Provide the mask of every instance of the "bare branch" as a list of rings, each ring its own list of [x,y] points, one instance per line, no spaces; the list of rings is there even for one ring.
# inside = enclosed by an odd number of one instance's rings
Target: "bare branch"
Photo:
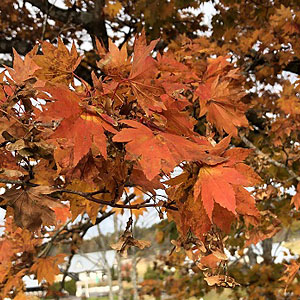
[[[73,9],[72,8],[68,9],[62,9],[50,4],[48,1],[42,0],[27,0],[27,2],[37,8],[45,14],[47,14],[48,12],[48,8],[51,7],[51,10],[49,10],[49,18],[50,17],[55,20],[65,23],[68,18],[71,17],[73,23],[78,24],[82,24],[83,22],[83,13],[77,12]]]
[[[30,4],[36,7],[45,14],[48,14],[49,17],[53,19],[64,23],[64,24],[68,23],[72,24],[79,25],[86,29],[91,36],[94,43],[94,38],[95,36],[103,41],[106,47],[108,43],[108,39],[103,12],[103,8],[106,2],[102,0],[95,0],[95,6],[88,11],[82,11],[78,12],[75,8],[63,9],[59,8],[54,5],[51,5],[48,1],[34,0],[27,0]],[[51,6],[51,9],[47,9]]]
[[[13,40],[1,39],[0,42],[0,53],[12,53],[12,49],[15,48],[17,52],[23,55],[24,55],[32,49],[34,45],[30,41],[14,39]]]

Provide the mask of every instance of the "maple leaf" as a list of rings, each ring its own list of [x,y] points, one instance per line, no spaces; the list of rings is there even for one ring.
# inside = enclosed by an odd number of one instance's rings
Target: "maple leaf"
[[[232,224],[236,217],[236,215],[227,209],[222,207],[222,206],[217,203],[214,203],[214,207],[212,217],[213,222],[212,223],[214,224],[224,232],[228,234],[230,233],[231,227]]]
[[[293,281],[298,272],[300,266],[298,262],[294,260],[291,260],[290,264],[285,264],[286,268],[285,272],[284,270],[284,275],[278,280],[283,281],[285,282],[285,293],[289,285],[293,282]]]
[[[109,42],[109,51],[107,52],[102,46],[98,40],[96,40],[96,45],[99,56],[103,58],[101,60],[97,62],[97,66],[107,74],[112,75],[116,75],[122,77],[122,76],[126,76],[129,71],[128,69],[130,64],[130,60],[128,58],[127,49],[126,44],[123,45],[121,49],[119,49],[110,39]]]
[[[15,49],[13,49],[14,60],[13,63],[13,68],[6,67],[11,77],[17,84],[21,84],[26,80],[33,77],[34,72],[38,69],[39,69],[38,65],[34,62],[33,58],[36,56],[36,51],[37,53],[38,46],[35,46],[30,52],[25,55],[24,60],[22,60],[22,59]]]
[[[5,221],[5,231],[7,239],[8,240],[13,241],[12,247],[12,251],[16,253],[24,252],[31,253],[35,253],[36,251],[36,246],[41,242],[37,240],[39,239],[33,239],[33,232],[26,229],[23,229],[17,226],[13,220],[13,212],[11,207],[7,207],[7,215],[8,215]]]
[[[196,202],[201,192],[201,197],[206,211],[208,215],[211,220],[215,202],[234,214],[236,214],[236,202],[234,190],[232,185],[242,185],[247,186],[248,182],[246,178],[241,174],[233,168],[227,167],[223,167],[221,164],[216,166],[205,166],[201,167],[198,175],[198,179],[194,187],[194,197]]]
[[[204,82],[199,85],[195,92],[195,94],[199,96],[200,110],[199,115],[200,117],[206,114],[207,120],[216,126],[217,130],[221,133],[224,131],[231,135],[236,136],[237,134],[237,127],[248,127],[248,122],[244,114],[246,107],[240,100],[245,94],[236,80],[240,78],[237,73],[237,69],[232,69],[228,71],[229,62],[227,61],[228,57],[218,57],[220,58],[210,60],[205,74],[204,75]]]
[[[199,77],[195,74],[197,73],[192,71],[189,67],[182,63],[176,60],[172,54],[166,53],[162,56],[159,52],[157,55],[157,67],[160,72],[159,81],[168,95],[176,98],[180,98],[183,96],[179,96],[178,91],[184,91],[189,89],[188,83],[199,80]]]
[[[100,206],[99,204],[85,199],[79,195],[73,194],[64,193],[63,195],[63,199],[66,200],[70,201],[70,210],[72,214],[72,220],[74,221],[78,215],[82,214],[87,213],[91,219],[92,222],[95,223],[99,210]],[[77,179],[78,180],[73,180],[71,184],[67,185],[67,188],[71,190],[79,191],[84,192],[92,192],[98,190],[98,186],[87,182],[81,181]]]
[[[193,136],[193,129],[196,122],[190,118],[187,112],[182,110],[186,108],[190,103],[184,99],[177,101],[169,96],[165,94],[161,96],[161,97],[167,109],[158,114],[162,116],[166,119],[165,126],[169,133],[173,133],[178,135],[181,134],[185,136]],[[154,116],[155,118],[155,113]]]
[[[78,163],[75,168],[70,168],[66,174],[66,181],[68,182],[72,182],[72,180],[78,180],[78,179],[89,183],[94,184],[94,180],[99,179],[99,173],[104,172],[105,172],[104,169],[105,171],[107,167],[105,164],[106,160],[102,157],[98,158],[96,158],[92,155],[92,151],[89,151],[88,154],[83,157]]]
[[[199,95],[199,99],[201,110],[199,115],[200,117],[206,114],[207,120],[216,126],[217,130],[221,133],[224,131],[236,137],[237,133],[237,127],[248,127],[248,122],[244,114],[243,104],[237,102],[236,100],[245,94],[240,94],[240,91],[235,91],[229,88],[229,82],[226,81],[220,82],[219,77],[208,80],[206,83],[199,86],[196,91],[196,94]]]
[[[112,249],[117,250],[120,254],[122,256],[126,258],[128,249],[132,246],[138,247],[139,249],[143,249],[147,247],[150,247],[151,243],[150,241],[142,240],[138,240],[133,238],[132,233],[128,231],[125,231],[123,235],[120,238],[118,242],[110,245]]]
[[[51,186],[55,185],[55,180],[56,180],[58,176],[57,174],[57,170],[55,170],[55,166],[54,162],[49,163],[49,161],[45,159],[41,159],[38,164],[37,163],[34,167],[34,179],[30,182],[40,185],[47,185]]]
[[[297,187],[296,194],[292,197],[291,204],[295,204],[294,205],[297,210],[299,210],[300,204],[300,183],[298,183]]]
[[[239,215],[250,216],[254,218],[250,218],[246,219],[249,220],[252,224],[254,221],[253,225],[257,225],[258,221],[260,218],[260,214],[258,210],[255,205],[255,200],[247,190],[240,186],[236,186],[232,187],[234,188],[236,199],[236,210]]]
[[[246,239],[244,247],[247,247],[252,244],[256,245],[259,242],[272,237],[281,230],[280,221],[277,217],[277,216],[273,214],[269,211],[262,211],[261,214],[260,223],[258,224],[254,224],[257,225],[246,232]]]
[[[211,223],[204,208],[203,203],[200,201],[195,202],[193,196],[189,191],[191,190],[194,183],[194,179],[189,177],[189,173],[184,172],[166,183],[173,186],[166,191],[170,199],[175,199],[178,210],[179,211],[167,210],[169,221],[174,220],[176,224],[178,230],[182,236],[187,236],[191,230],[195,236],[201,240],[205,239],[204,238],[203,234],[207,232],[211,227]]]
[[[137,99],[137,101],[144,111],[145,111],[146,115],[150,115],[152,111],[161,111],[166,108],[159,96],[163,94],[163,90],[160,86],[153,84],[156,72],[157,72],[156,62],[150,55],[151,52],[155,47],[159,40],[150,41],[152,42],[147,46],[145,32],[143,31],[141,35],[135,40],[134,47],[134,54],[132,66],[128,79],[133,92]]]
[[[15,187],[9,189],[1,196],[4,200],[3,202],[14,209],[14,219],[17,225],[23,228],[26,228],[30,230],[34,230],[38,229],[42,225],[55,225],[55,214],[53,210],[56,207],[63,207],[63,204],[48,196],[46,196],[56,191],[57,190],[48,186],[38,186],[36,187],[31,187],[26,189],[20,188],[18,189]]]
[[[156,62],[150,55],[159,40],[153,41],[147,46],[144,30],[141,35],[135,39],[134,46],[134,52],[132,62],[132,64],[128,58],[125,44],[120,51],[110,40],[109,43],[109,53],[104,49],[98,41],[97,44],[97,49],[100,56],[103,57],[97,64],[107,75],[113,78],[112,84],[106,85],[110,91],[114,91],[113,95],[117,94],[117,90],[120,89],[121,84],[129,85],[138,103],[147,115],[151,115],[153,110],[161,112],[164,109],[166,109],[164,104],[160,97],[163,93],[163,89],[155,79],[157,71]],[[131,69],[128,68],[131,64]],[[129,69],[131,70],[128,76]]]
[[[60,271],[57,265],[63,263],[66,256],[66,254],[56,254],[58,255],[44,258],[38,258],[36,262],[32,265],[31,270],[32,272],[36,273],[37,278],[40,283],[44,278],[50,285],[54,282],[55,278],[55,276],[59,274],[61,272]]]
[[[77,165],[81,158],[88,153],[91,148],[93,144],[97,147],[104,158],[107,158],[106,143],[106,137],[104,131],[105,130],[112,132],[116,132],[111,126],[104,121],[97,115],[86,112],[82,112],[82,114],[65,119],[61,122],[59,127],[51,137],[54,138],[64,138],[73,139],[74,143],[74,157],[73,164]]]
[[[0,262],[7,261],[9,261],[12,255],[13,256],[15,254],[13,245],[11,241],[7,240],[2,240],[4,241],[0,241]]]
[[[208,148],[205,146],[196,144],[183,137],[167,133],[159,132],[154,132],[146,126],[138,122],[129,120],[124,120],[121,122],[134,128],[125,128],[114,136],[113,141],[116,142],[127,142],[126,149],[130,154],[130,158],[135,160],[140,159],[139,161],[147,179],[151,181],[155,176],[159,174],[161,169],[167,173],[171,171],[177,165],[183,161],[201,160],[208,156],[205,152]]]
[[[73,164],[77,165],[81,158],[88,153],[92,146],[95,145],[99,150],[103,157],[107,158],[106,145],[106,137],[104,131],[107,130],[113,133],[118,132],[104,119],[105,113],[101,118],[93,108],[85,105],[79,106],[80,102],[80,98],[73,92],[63,87],[58,87],[50,92],[56,101],[46,106],[43,113],[38,117],[43,120],[56,119],[63,118],[56,130],[51,136],[51,138],[65,138],[74,142],[73,150],[74,154]]]
[[[237,187],[244,186],[249,186],[254,183],[254,184],[258,183],[259,176],[257,174],[254,181],[253,176],[254,171],[242,162],[249,154],[251,151],[240,148],[235,148],[224,151],[226,148],[230,140],[230,136],[220,142],[211,153],[217,154],[227,158],[227,161],[213,166],[204,165],[200,168],[197,181],[194,186],[194,198],[196,202],[201,194],[201,199],[209,218],[212,222],[212,217],[215,203],[218,203],[219,205],[235,215],[237,206],[236,193],[239,193],[239,196],[243,198],[246,195]],[[249,208],[254,210],[252,204]],[[257,217],[257,211],[253,214]],[[241,172],[241,170],[245,170],[248,172]],[[251,203],[248,198],[247,202]]]
[[[36,64],[41,68],[37,70],[33,74],[41,80],[53,83],[58,83],[67,85],[72,82],[73,76],[73,72],[77,67],[80,63],[81,59],[78,54],[76,49],[74,43],[73,44],[70,53],[69,51],[60,39],[58,39],[58,46],[56,47],[47,41],[43,41],[42,46],[43,55],[36,55],[33,59]]]

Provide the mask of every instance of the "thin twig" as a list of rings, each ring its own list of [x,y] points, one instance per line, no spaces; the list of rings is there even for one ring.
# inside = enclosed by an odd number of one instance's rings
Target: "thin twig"
[[[44,256],[44,257],[47,256],[52,248],[53,244],[55,240],[59,235],[62,231],[64,231],[71,222],[71,220],[69,220],[59,229],[55,232],[55,234],[51,237],[50,241],[48,241],[46,246],[39,252],[37,256],[38,258]]]

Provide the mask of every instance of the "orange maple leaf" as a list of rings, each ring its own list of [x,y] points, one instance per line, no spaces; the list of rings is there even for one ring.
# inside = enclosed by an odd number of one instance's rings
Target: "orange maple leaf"
[[[216,126],[217,130],[222,133],[223,130],[229,134],[236,136],[237,134],[237,127],[248,126],[248,122],[244,114],[243,104],[238,102],[236,99],[240,99],[243,94],[238,90],[234,90],[231,88],[229,88],[229,81],[220,81],[219,77],[215,78],[211,78],[197,88],[196,93],[199,97],[201,110],[199,115],[200,117],[207,114],[207,120]]]
[[[99,117],[97,115],[86,112],[82,112],[82,114],[68,118],[63,120],[58,128],[55,132],[51,137],[54,138],[62,138],[73,139],[74,143],[74,160],[73,162],[75,166],[82,157],[88,153],[91,148],[93,144],[99,149],[104,158],[107,158],[106,145],[106,137],[103,130],[107,130],[111,132],[116,132],[113,128]]]
[[[105,113],[100,116],[93,110],[93,108],[86,105],[80,105],[80,97],[73,92],[63,87],[52,89],[51,93],[56,101],[46,106],[43,113],[39,116],[43,120],[59,119],[63,118],[56,130],[51,136],[51,138],[66,138],[73,141],[74,145],[73,149],[74,153],[74,157],[73,164],[76,165],[82,157],[88,153],[93,144],[98,148],[103,157],[107,158],[106,145],[106,137],[104,131],[107,130],[114,133],[118,132],[105,120]]]
[[[161,111],[166,108],[160,97],[163,93],[163,89],[158,85],[153,83],[156,81],[154,80],[157,71],[156,62],[150,55],[150,54],[155,47],[159,40],[150,41],[152,42],[147,46],[144,30],[140,37],[136,38],[134,45],[134,54],[131,72],[128,78],[128,81],[137,100],[137,101],[147,115],[151,114],[151,111]]]
[[[97,62],[97,66],[107,74],[112,75],[116,75],[121,77],[126,75],[129,71],[130,59],[128,59],[127,49],[126,44],[123,45],[121,49],[119,49],[110,39],[109,42],[109,49],[108,53],[104,47],[102,47],[102,46],[98,40],[96,40],[96,45],[99,56],[103,58],[101,60]]]
[[[9,261],[10,259],[15,253],[12,241],[8,240],[4,240],[0,241],[0,262],[2,263],[6,261]]]
[[[292,197],[291,204],[295,204],[294,205],[297,210],[299,210],[300,204],[300,183],[298,183],[297,188],[296,194]]]
[[[65,259],[66,254],[58,254],[58,255],[50,257],[42,258],[38,258],[36,262],[32,265],[31,270],[31,271],[35,273],[39,282],[40,282],[44,279],[50,284],[51,284],[55,281],[55,276],[59,274],[60,272],[58,265],[64,262],[64,257]]]
[[[121,122],[134,128],[125,128],[114,136],[113,141],[118,142],[127,142],[126,149],[130,155],[129,158],[135,160],[139,160],[142,168],[148,180],[152,180],[159,174],[161,169],[167,173],[173,170],[175,166],[184,161],[201,160],[208,156],[204,151],[207,150],[207,146],[199,145],[188,140],[184,137],[162,132],[155,132],[146,126],[138,122],[130,120],[125,120]]]
[[[242,90],[240,85],[237,81],[240,77],[238,73],[238,69],[229,69],[230,63],[227,61],[228,57],[222,57],[222,56],[216,59],[210,59],[206,72],[204,75],[204,81],[198,87],[194,93],[199,96],[200,110],[199,117],[206,115],[207,120],[216,126],[217,130],[221,133],[224,131],[231,135],[236,136],[237,134],[237,127],[248,126],[248,122],[244,114],[246,107],[240,100],[245,94]]]
[[[247,150],[240,148],[231,149],[224,151],[230,140],[229,136],[220,142],[215,148],[215,153],[227,158],[228,160],[222,163],[213,166],[203,165],[200,169],[197,180],[194,186],[194,198],[197,202],[200,195],[205,209],[211,222],[215,203],[217,203],[222,207],[234,214],[236,214],[237,203],[236,202],[236,194],[237,192],[241,193],[237,186],[250,186],[253,182],[251,178],[253,171],[250,167],[250,179],[248,178],[247,173],[240,173],[240,165],[245,166],[242,162],[249,154],[251,150]]]
[[[58,46],[56,47],[50,43],[46,41],[42,42],[42,47],[43,55],[37,55],[34,57],[34,61],[40,68],[33,74],[41,80],[54,83],[58,83],[68,85],[73,78],[73,71],[76,69],[80,62],[82,57],[78,55],[75,45],[73,44],[70,53],[69,51],[60,39],[58,39]]]
[[[64,195],[63,193],[63,200],[66,200],[70,201],[70,208],[72,215],[72,220],[74,221],[78,215],[86,213],[88,214],[92,222],[95,223],[99,210],[100,206],[99,204],[85,199],[78,195],[65,193]],[[67,185],[67,188],[73,190],[79,190],[83,192],[89,192],[98,190],[98,186],[96,184],[90,183],[76,179],[74,180],[73,180],[71,184]]]
[[[194,187],[194,197],[196,202],[201,192],[201,197],[206,211],[210,219],[212,220],[212,214],[214,207],[215,202],[219,204],[223,207],[235,214],[236,214],[236,206],[235,193],[232,185],[243,185],[247,186],[248,182],[245,177],[233,168],[225,167],[221,165],[215,166],[205,166],[201,167],[198,175],[198,179]]]
[[[36,45],[30,52],[26,54],[24,60],[22,59],[15,49],[13,49],[14,60],[13,63],[13,68],[6,67],[9,73],[12,78],[17,84],[21,84],[22,83],[26,80],[32,77],[33,77],[34,72],[38,69],[39,69],[38,65],[35,63],[33,59],[36,55],[36,53],[38,48]]]

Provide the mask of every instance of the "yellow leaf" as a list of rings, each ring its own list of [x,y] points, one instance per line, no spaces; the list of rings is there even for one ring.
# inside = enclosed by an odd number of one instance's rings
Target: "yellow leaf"
[[[60,273],[60,271],[58,267],[58,264],[60,264],[64,262],[65,254],[59,254],[57,255],[52,257],[40,258],[32,265],[31,270],[32,271],[37,274],[36,275],[39,282],[41,282],[44,278],[48,283],[52,284],[54,282],[55,276],[56,275]]]
[[[111,17],[115,17],[119,12],[122,8],[121,2],[117,1],[113,3],[111,2],[110,1],[104,9],[104,12],[110,16]]]

